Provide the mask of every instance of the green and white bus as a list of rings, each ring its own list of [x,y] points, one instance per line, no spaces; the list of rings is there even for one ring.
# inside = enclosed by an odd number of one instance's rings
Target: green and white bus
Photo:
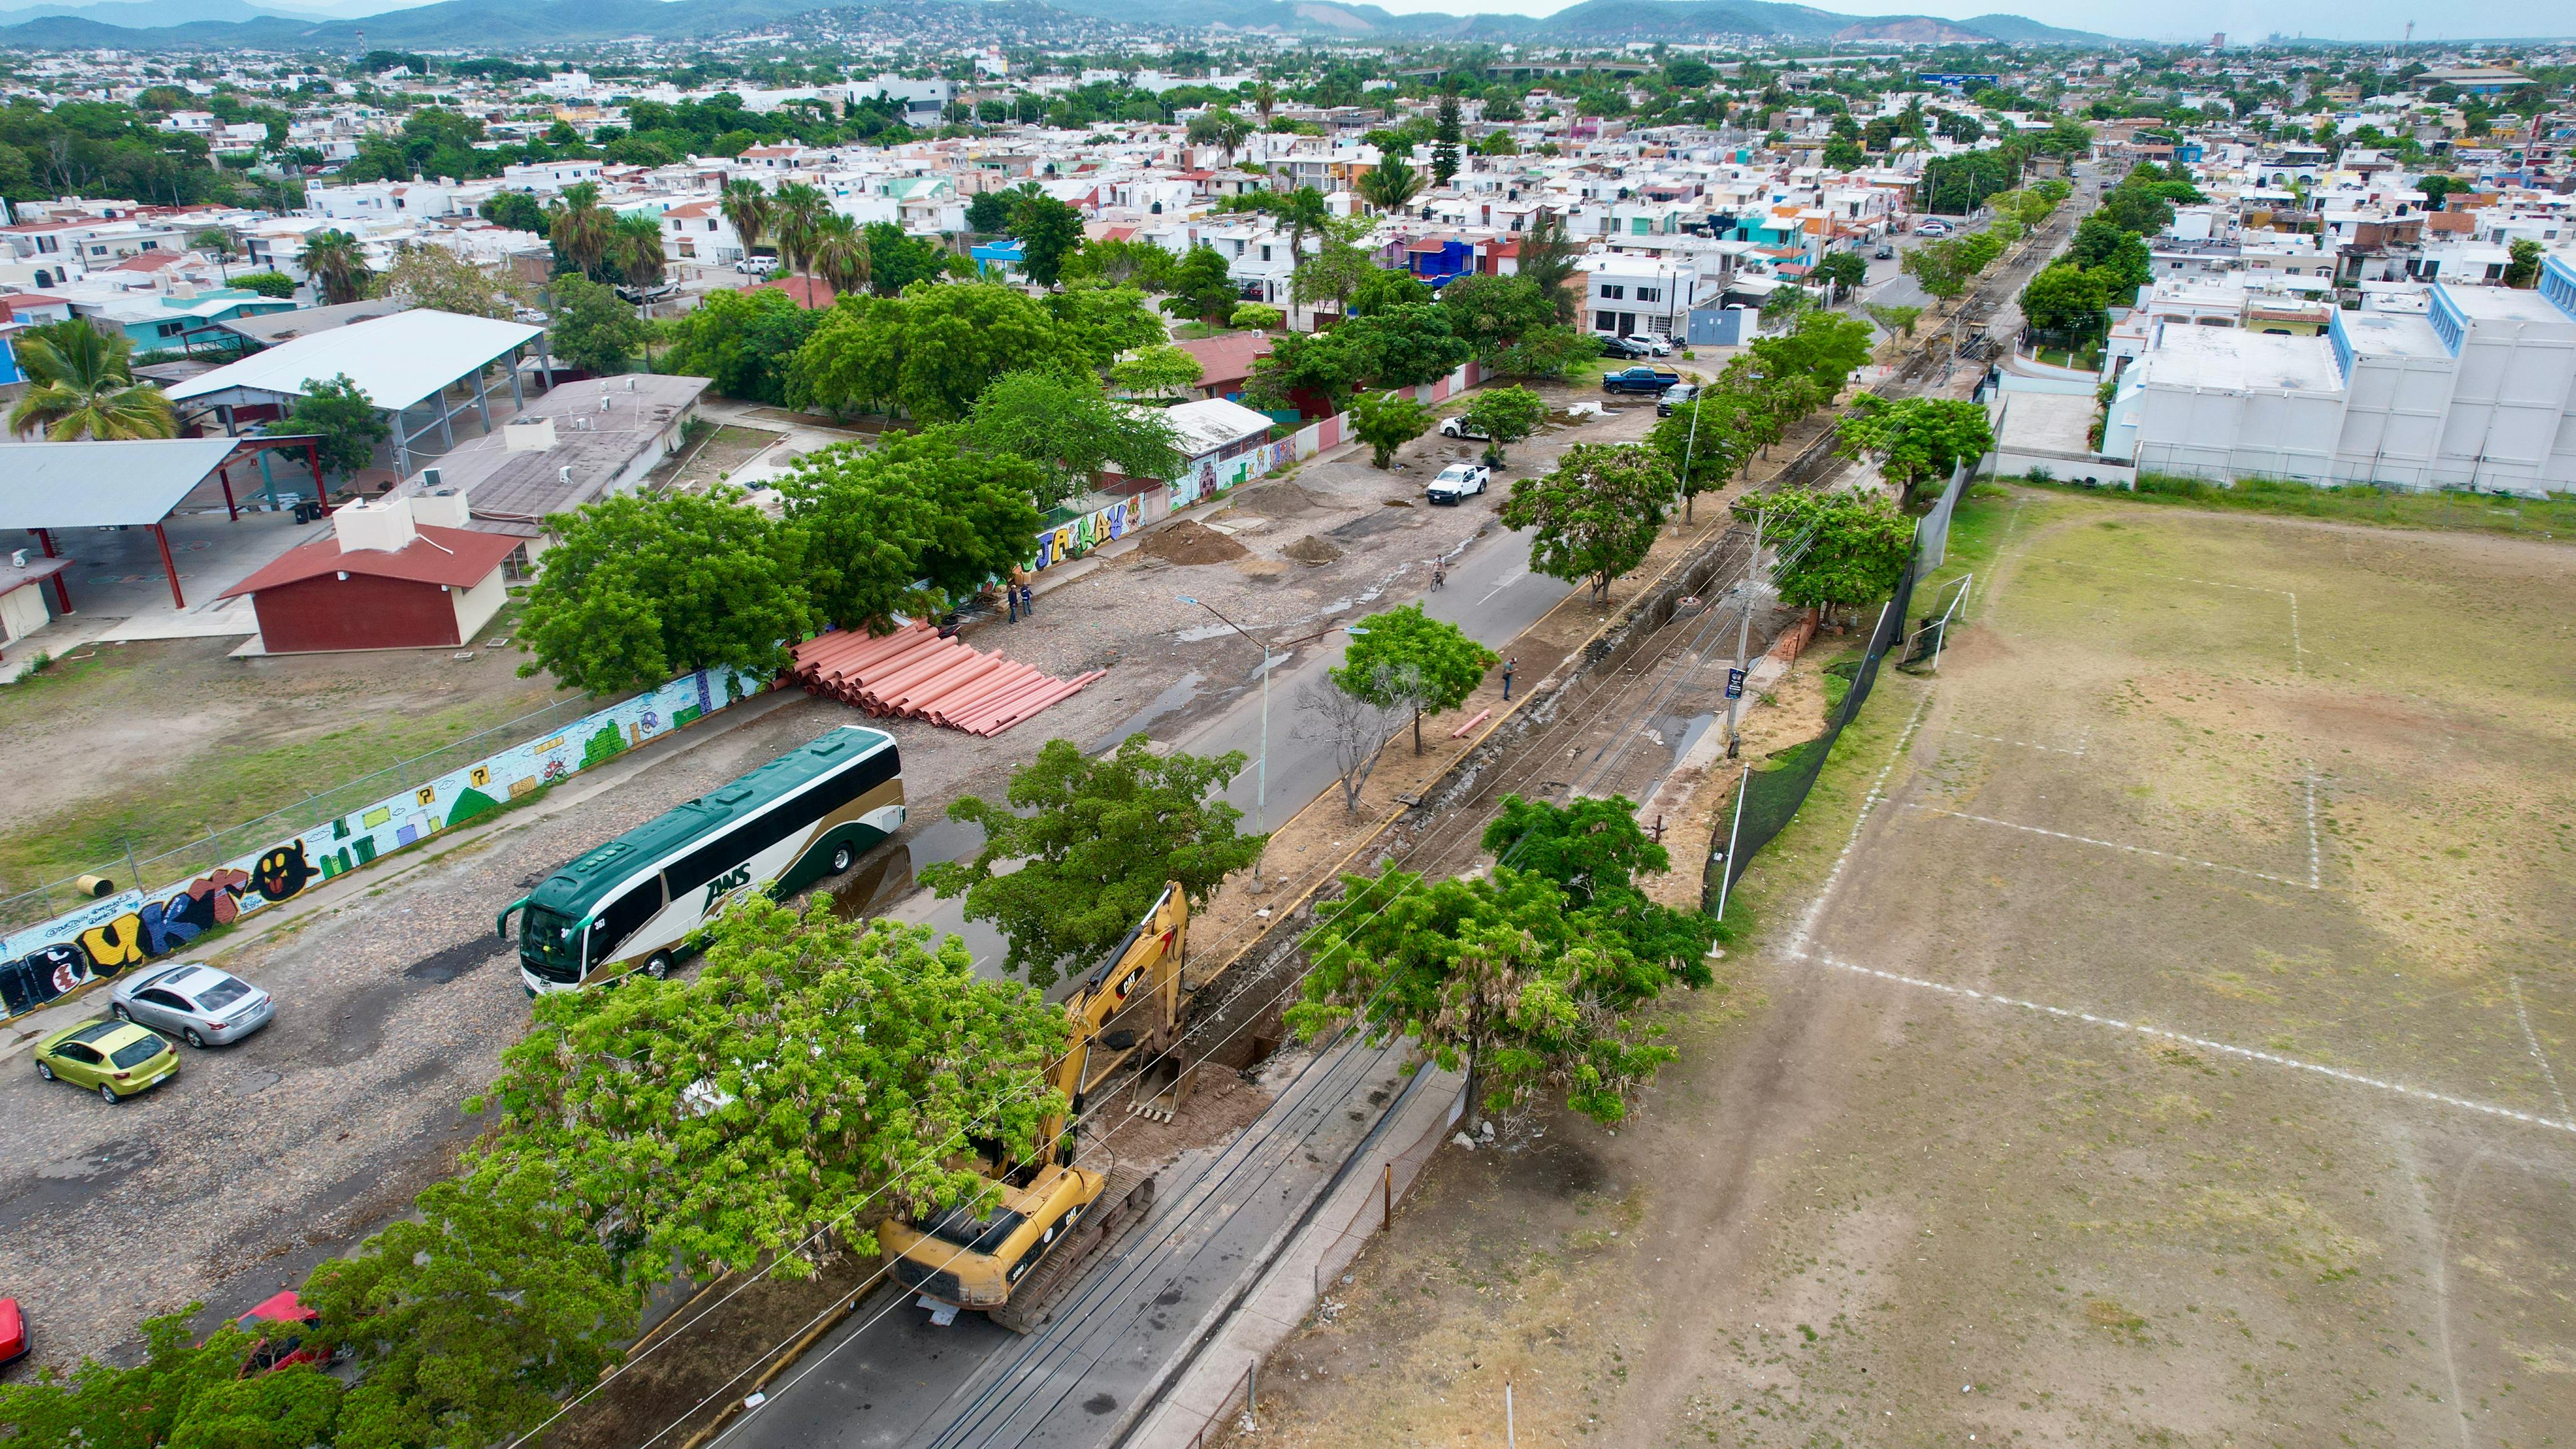
[[[658,978],[692,951],[702,926],[728,902],[756,888],[788,895],[827,875],[846,872],[860,855],[899,830],[906,816],[897,745],[888,733],[859,726],[843,726],[711,793],[693,799],[562,866],[530,893],[502,909],[497,926],[506,940],[512,914],[520,916],[522,982],[530,995],[599,984],[638,969]]]

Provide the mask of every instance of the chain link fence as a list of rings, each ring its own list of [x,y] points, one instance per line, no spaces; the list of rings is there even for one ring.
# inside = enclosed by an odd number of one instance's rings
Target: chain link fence
[[[1887,653],[1907,639],[1909,611],[1917,583],[1936,569],[1946,555],[1947,529],[1971,467],[1965,463],[1955,469],[1937,505],[1917,526],[1912,553],[1876,623],[1866,649],[1851,676],[1849,689],[1820,736],[1799,746],[1768,769],[1748,769],[1739,782],[1736,807],[1728,830],[1716,839],[1703,875],[1703,907],[1716,910],[1751,860],[1791,822],[1811,792],[1840,735],[1866,703]]]

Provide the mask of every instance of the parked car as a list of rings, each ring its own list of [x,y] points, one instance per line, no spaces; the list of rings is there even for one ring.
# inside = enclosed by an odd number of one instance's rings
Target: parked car
[[[1668,356],[1673,350],[1671,342],[1667,339],[1649,334],[1630,334],[1623,340],[1632,347],[1639,349],[1640,356]]]
[[[29,1329],[21,1305],[13,1298],[0,1298],[0,1369],[28,1355],[31,1346]]]
[[[1699,393],[1698,384],[1681,383],[1664,390],[1657,400],[1657,413],[1659,417],[1670,417],[1678,406],[1690,403],[1696,399]]]
[[[1882,260],[1894,258],[1896,254],[1895,248],[1890,244],[1882,242],[1876,248],[1872,254],[1874,258]]]
[[[1481,464],[1459,463],[1446,468],[1426,486],[1426,499],[1430,504],[1459,503],[1467,497],[1483,494],[1489,486],[1490,470]]]
[[[1602,356],[1618,360],[1635,360],[1650,354],[1624,339],[1616,337],[1604,337],[1596,339],[1600,343]]]
[[[1450,438],[1489,441],[1489,435],[1463,416],[1454,416],[1444,420],[1439,427],[1440,435]]]
[[[257,1339],[241,1370],[240,1377],[247,1378],[302,1364],[324,1365],[330,1357],[318,1348],[306,1346],[306,1341],[320,1327],[320,1312],[301,1304],[295,1292],[286,1289],[245,1311],[233,1325]]]
[[[1923,236],[1939,237],[1948,235],[1951,229],[1948,223],[1935,219],[1926,219],[1917,224],[1916,233]]]
[[[144,1027],[123,1020],[103,1019],[64,1028],[39,1040],[31,1054],[42,1079],[61,1080],[96,1091],[112,1105],[175,1075],[179,1068],[178,1052],[170,1042]]]
[[[197,963],[183,963],[118,980],[111,993],[111,1010],[118,1018],[173,1033],[195,1048],[234,1043],[265,1026],[274,1016],[274,1004],[270,994],[219,969]]]
[[[1659,394],[1682,380],[1679,373],[1674,370],[1640,366],[1604,375],[1602,386],[1605,393]]]

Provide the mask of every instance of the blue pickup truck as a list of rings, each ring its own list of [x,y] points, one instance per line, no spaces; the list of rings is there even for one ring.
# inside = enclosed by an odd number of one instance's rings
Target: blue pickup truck
[[[1602,381],[1603,392],[1613,394],[1659,394],[1683,381],[1676,371],[1645,366],[1636,366],[1621,371],[1604,374]]]

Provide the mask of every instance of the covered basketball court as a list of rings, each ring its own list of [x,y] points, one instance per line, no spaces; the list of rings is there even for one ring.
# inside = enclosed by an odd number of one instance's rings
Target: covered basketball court
[[[188,609],[167,529],[173,514],[210,483],[219,488],[228,522],[239,523],[242,514],[229,469],[256,461],[262,469],[272,512],[282,507],[268,463],[271,451],[300,452],[313,481],[316,508],[298,520],[326,511],[317,439],[306,436],[258,436],[187,439],[0,443],[0,534],[22,530],[33,535],[45,559],[64,557],[60,535],[77,530],[139,530],[150,535],[176,611]],[[74,607],[65,573],[57,568],[48,580],[59,613],[70,614]]]
[[[471,412],[487,433],[494,427],[487,370],[505,363],[513,409],[525,403],[520,363],[530,345],[550,387],[553,367],[542,327],[426,309],[412,309],[303,335],[167,388],[168,396],[185,409],[214,411],[228,434],[253,417],[275,417],[290,409],[311,385],[345,375],[362,390],[390,425],[393,460],[398,477],[413,472],[413,450],[434,436],[436,445],[423,450],[442,453],[455,447],[455,421]]]

